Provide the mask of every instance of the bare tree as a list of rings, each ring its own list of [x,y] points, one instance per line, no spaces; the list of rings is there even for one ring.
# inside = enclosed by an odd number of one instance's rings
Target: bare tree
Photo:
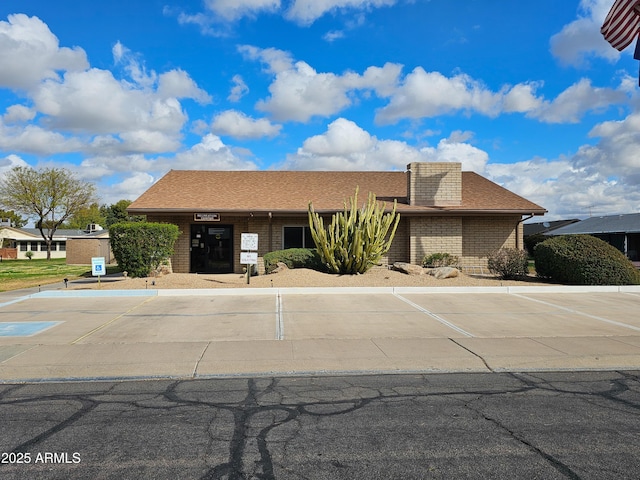
[[[47,246],[47,259],[51,259],[51,247],[53,237],[58,227],[68,218],[94,201],[95,188],[93,184],[79,180],[69,170],[61,168],[50,168],[35,170],[29,167],[18,166],[14,168],[5,174],[4,178],[0,178],[0,206],[15,211],[35,220],[36,224]]]

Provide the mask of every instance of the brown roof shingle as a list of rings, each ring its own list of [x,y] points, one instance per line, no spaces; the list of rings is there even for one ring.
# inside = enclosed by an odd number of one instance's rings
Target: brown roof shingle
[[[303,213],[307,211],[308,204],[311,200],[316,211],[334,211],[343,209],[343,202],[354,194],[356,187],[359,187],[359,199],[364,201],[369,191],[374,192],[378,198],[390,204],[397,198],[399,212],[411,213],[456,212],[480,212],[538,214],[546,213],[543,208],[472,172],[462,172],[462,201],[460,206],[448,207],[420,207],[407,205],[407,178],[405,172],[299,171],[207,171],[171,170],[130,205],[128,209],[132,213],[189,212],[244,212]]]

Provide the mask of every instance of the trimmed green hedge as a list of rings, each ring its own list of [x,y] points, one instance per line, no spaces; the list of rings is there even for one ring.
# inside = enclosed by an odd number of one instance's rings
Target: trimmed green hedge
[[[266,273],[271,273],[277,266],[278,261],[286,264],[288,268],[306,268],[319,271],[326,271],[326,270],[316,249],[296,248],[275,251],[265,254],[263,258],[265,266]]]
[[[176,225],[161,223],[136,222],[134,223],[120,223],[111,225],[109,229],[111,248],[120,268],[132,277],[146,277],[163,262],[167,260],[174,252],[174,245],[180,233]]]
[[[534,255],[536,272],[539,277],[548,278],[563,284],[586,285],[617,285],[640,284],[640,274],[629,259],[617,249],[606,242],[590,235],[566,235],[551,238],[535,246]]]

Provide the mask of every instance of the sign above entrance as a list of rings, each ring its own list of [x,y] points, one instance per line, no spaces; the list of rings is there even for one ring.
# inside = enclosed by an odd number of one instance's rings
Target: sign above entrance
[[[205,222],[216,222],[220,221],[220,214],[218,213],[195,213],[194,216],[194,221]]]

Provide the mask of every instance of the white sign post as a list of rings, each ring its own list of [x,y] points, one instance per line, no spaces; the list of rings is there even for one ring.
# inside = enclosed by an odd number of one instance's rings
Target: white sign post
[[[98,276],[98,287],[100,287],[100,277],[106,274],[105,259],[104,257],[92,257],[91,261],[92,265],[92,276]]]
[[[242,233],[241,236],[241,257],[241,264],[246,265],[246,270],[247,284],[250,284],[250,280],[252,268],[252,265],[257,265],[258,261],[258,256],[257,252],[258,248],[258,234],[252,233]]]

